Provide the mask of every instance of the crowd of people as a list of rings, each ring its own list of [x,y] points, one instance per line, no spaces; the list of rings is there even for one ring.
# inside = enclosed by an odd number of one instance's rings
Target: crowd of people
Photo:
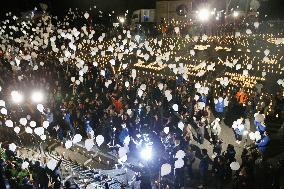
[[[79,189],[78,185],[77,185],[72,182],[68,180],[63,184],[61,183],[63,182],[61,176],[60,168],[62,161],[61,159],[52,171],[47,167],[46,163],[46,159],[42,159],[42,162],[33,160],[28,158],[22,159],[21,157],[17,156],[17,152],[9,149],[9,144],[2,143],[0,150],[0,158],[1,156],[0,165],[0,187],[3,189],[37,189],[35,188],[48,189],[52,185],[52,189],[62,189],[62,187],[65,189]]]
[[[276,168],[271,166],[265,159],[265,152],[270,140],[269,134],[266,129],[267,117],[275,117],[283,121],[283,96],[280,92],[275,95],[263,96],[260,85],[261,81],[250,89],[237,85],[213,85],[209,81],[207,86],[198,86],[195,80],[185,79],[181,73],[175,77],[159,76],[150,77],[141,70],[134,70],[136,65],[130,64],[123,69],[115,71],[117,65],[123,68],[123,61],[134,61],[138,58],[132,55],[114,60],[115,66],[101,63],[100,58],[114,55],[97,55],[96,64],[88,57],[82,66],[78,57],[78,64],[73,64],[73,60],[69,63],[58,60],[56,46],[66,45],[73,49],[72,36],[71,44],[67,42],[70,38],[56,40],[57,45],[46,46],[47,51],[39,53],[31,58],[18,60],[17,52],[27,57],[30,49],[24,45],[17,46],[15,42],[9,44],[9,48],[2,50],[0,71],[1,99],[9,99],[11,91],[20,91],[24,94],[28,94],[31,90],[36,89],[42,91],[45,97],[43,111],[38,111],[36,106],[28,98],[18,106],[7,100],[5,106],[10,114],[2,114],[1,120],[2,126],[8,118],[18,124],[19,119],[28,115],[40,126],[45,119],[50,123],[47,129],[48,137],[53,137],[64,143],[73,139],[76,134],[80,134],[86,139],[95,139],[99,134],[104,137],[105,150],[115,151],[120,162],[124,163],[128,160],[120,156],[120,149],[127,146],[127,157],[140,159],[140,150],[151,143],[153,148],[155,161],[146,166],[153,171],[142,170],[140,178],[142,189],[151,188],[151,182],[159,177],[159,171],[164,163],[169,163],[176,169],[161,179],[160,184],[170,185],[174,188],[180,188],[185,187],[185,178],[198,180],[198,188],[204,188],[212,177],[214,186],[219,189],[223,188],[227,183],[233,183],[233,188],[279,188],[279,172],[284,165],[278,164]],[[23,162],[7,149],[2,157],[1,172],[1,186],[10,185],[10,188],[48,188],[50,177],[54,189],[61,188],[61,180],[58,171],[59,163],[56,169],[50,172],[38,162],[33,164],[28,160],[23,160],[29,163],[29,167],[24,169],[18,166]],[[121,38],[131,34],[123,29],[114,29],[116,34],[121,32],[121,36],[114,40],[113,30],[106,34],[105,42],[100,49],[109,48],[109,42],[118,40],[116,47],[124,50],[121,44],[127,45],[131,49],[131,40],[125,42]],[[225,145],[221,135],[224,127],[232,127],[237,143]],[[184,166],[175,165],[176,160],[175,155],[181,150],[186,153],[183,158]],[[241,154],[241,163],[238,163],[234,146],[240,146],[244,149]],[[198,155],[200,160],[198,174],[192,169]],[[87,38],[81,37],[78,44],[83,41],[87,43]],[[204,145],[206,140],[211,145],[205,149]],[[81,44],[80,52],[87,54]],[[156,52],[165,51],[154,46]],[[67,51],[62,51],[67,57],[71,57]],[[29,182],[31,173],[34,185]],[[87,33],[86,28],[79,32]],[[47,31],[55,27],[54,22],[51,27]],[[181,36],[170,36],[174,39]],[[69,188],[68,182],[64,188]],[[94,45],[101,46],[100,42]],[[264,177],[266,182],[262,182]]]

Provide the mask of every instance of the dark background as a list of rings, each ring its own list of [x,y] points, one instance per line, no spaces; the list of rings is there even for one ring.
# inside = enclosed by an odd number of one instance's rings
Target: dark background
[[[49,12],[51,12],[55,15],[61,16],[64,15],[69,8],[77,8],[83,10],[89,10],[90,7],[94,7],[96,4],[97,10],[108,12],[110,12],[114,10],[117,15],[123,14],[124,11],[129,10],[130,16],[133,10],[145,8],[155,8],[156,0],[1,0],[0,9],[0,16],[3,16],[6,12],[11,11],[14,13],[19,13],[25,11],[32,10],[35,6],[39,7],[40,2],[46,3],[49,7]],[[268,15],[265,19],[284,19],[284,0],[262,0],[261,6],[259,10],[261,15]],[[217,0],[218,4],[226,0]],[[215,0],[204,0],[209,2],[209,3]],[[205,1],[203,0],[194,0],[197,1]]]

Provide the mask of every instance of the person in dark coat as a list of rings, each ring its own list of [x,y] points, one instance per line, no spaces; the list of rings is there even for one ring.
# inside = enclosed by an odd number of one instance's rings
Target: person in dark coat
[[[228,144],[227,149],[224,155],[226,160],[227,160],[229,164],[234,161],[235,161],[235,158],[236,152],[233,145],[232,144]]]
[[[208,171],[209,165],[209,156],[208,158],[207,150],[206,149],[202,149],[201,153],[202,157],[200,162],[199,165],[200,182],[200,185],[197,187],[199,188],[203,188],[206,182],[206,176]]]
[[[222,145],[223,141],[221,140],[217,140],[217,143],[215,143],[213,149],[213,153],[217,155],[217,156],[221,155],[222,149]]]
[[[68,179],[64,184],[64,189],[80,189],[80,187],[75,183],[76,184],[72,184]]]
[[[251,188],[250,185],[249,181],[249,177],[246,171],[246,168],[244,167],[242,167],[239,172],[236,176],[233,182],[233,188],[236,189],[247,189]]]
[[[34,180],[35,180],[37,184],[38,182],[39,189],[48,189],[49,177],[48,179],[47,170],[45,168],[41,167],[39,162],[36,162],[33,169],[34,169]]]
[[[152,188],[151,184],[150,173],[151,175],[150,170],[147,169],[149,168],[146,168],[142,170],[141,174],[137,179],[137,180],[141,180],[140,187],[142,189],[142,188],[145,189],[150,189]]]
[[[196,155],[195,154],[196,152],[192,150],[192,149],[189,145],[188,149],[188,153],[186,154],[186,158],[188,173],[189,178],[192,179],[193,179],[193,167],[192,169],[193,163],[194,163],[196,159]]]
[[[223,189],[224,185],[226,170],[225,166],[225,162],[222,156],[217,156],[214,160],[213,166],[212,169],[214,177],[215,185],[216,189]]]
[[[34,188],[33,183],[32,185],[27,177],[26,177],[23,179],[23,183],[20,187],[20,189],[35,189],[35,186]]]
[[[61,187],[61,173],[59,169],[62,162],[62,159],[60,159],[57,164],[55,168],[52,172],[50,172],[51,179],[53,184],[53,189],[60,189]]]
[[[202,117],[201,121],[197,122],[197,126],[198,126],[197,130],[197,134],[198,142],[201,144],[205,143],[204,142],[205,128],[205,119],[203,118]]]

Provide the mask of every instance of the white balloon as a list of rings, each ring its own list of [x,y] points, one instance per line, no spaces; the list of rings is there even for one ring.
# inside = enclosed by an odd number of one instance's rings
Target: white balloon
[[[110,84],[108,81],[106,82],[105,83],[106,88],[108,88]]]
[[[135,69],[132,69],[131,76],[134,78],[136,78],[136,73],[137,73]]]
[[[87,189],[96,189],[97,186],[92,183],[90,184],[88,184],[86,188]]]
[[[179,105],[175,104],[172,106],[173,110],[177,112],[178,110],[178,106]]]
[[[282,85],[284,88],[284,79],[280,79],[277,81],[278,85]]]
[[[30,117],[32,116],[28,115],[26,116],[27,120],[30,120],[32,118]]]
[[[102,135],[98,135],[96,138],[96,142],[98,146],[102,146],[100,145],[103,144],[104,140],[104,137]]]
[[[116,63],[114,59],[112,59],[109,61],[111,64],[111,65],[115,66]]]
[[[261,135],[259,131],[257,131],[253,134],[255,134],[255,141],[259,141],[261,139]]]
[[[130,141],[131,140],[129,136],[127,136],[124,140],[124,142],[123,140],[124,145],[129,145]]]
[[[235,35],[235,37],[240,37],[241,36],[240,32],[236,32]]]
[[[7,109],[6,108],[2,108],[0,112],[2,113],[0,114],[7,115]]]
[[[26,133],[31,134],[33,133],[33,131],[30,127],[26,127],[25,130]]]
[[[175,27],[174,29],[176,34],[177,32],[177,35],[180,31],[179,27]]]
[[[80,85],[80,81],[78,80],[76,80],[75,83],[76,85]]]
[[[86,12],[84,15],[85,19],[88,19],[89,17],[89,13]]]
[[[122,67],[124,69],[126,69],[128,65],[127,64],[123,64]]]
[[[6,120],[5,123],[6,126],[9,127],[13,127],[13,122],[10,120]]]
[[[161,176],[163,176],[167,175],[171,173],[171,165],[169,164],[163,164],[161,167]]]
[[[82,136],[80,134],[76,134],[73,139],[73,143],[75,144],[81,141],[82,140]]]
[[[237,162],[233,162],[230,164],[230,168],[235,171],[238,170],[239,170],[240,166],[241,165]]]
[[[266,55],[263,59],[264,62],[269,62],[269,59]]]
[[[21,166],[22,169],[27,169],[29,167],[29,163],[25,161],[24,161]]]
[[[42,113],[43,113],[44,109],[44,106],[42,104],[38,104],[37,106],[37,110]]]
[[[172,95],[170,94],[166,96],[167,100],[170,101],[172,100]]]
[[[184,123],[180,121],[178,124],[178,128],[180,128],[183,132],[184,127]]]
[[[135,35],[135,39],[138,43],[139,42],[140,36],[139,35]]]
[[[166,90],[165,92],[165,96],[167,96],[171,94],[171,91],[170,90]]]
[[[194,100],[197,101],[199,100],[199,96],[197,95],[195,95]]]
[[[162,83],[159,83],[158,86],[159,90],[162,91],[164,86]]]
[[[202,34],[202,39],[203,41],[207,41],[208,37],[208,36],[204,34],[203,36]]]
[[[165,134],[168,134],[169,132],[169,127],[165,127],[164,130]]]
[[[196,90],[197,89],[201,88],[201,84],[200,83],[196,83],[195,86]]]
[[[175,161],[175,168],[177,169],[178,168],[182,168],[184,165],[184,160],[183,159],[179,159]]]
[[[129,82],[127,80],[125,83],[125,87],[128,88],[129,86]]]
[[[27,124],[27,119],[25,118],[20,118],[20,121],[19,121],[21,125],[26,126]]]
[[[236,64],[236,70],[242,69],[241,68],[241,64]]]
[[[248,70],[251,70],[252,68],[252,64],[248,64],[247,67]]]
[[[12,144],[9,144],[9,150],[15,152],[17,147],[14,143],[10,143]]]
[[[31,121],[29,125],[32,127],[36,127],[36,122],[35,121]]]
[[[44,135],[44,128],[42,127],[38,127],[34,129],[34,133],[39,136]]]
[[[89,151],[93,148],[94,144],[94,143],[93,139],[86,139],[85,142],[85,148]]]
[[[100,74],[103,76],[105,76],[105,70],[101,70]]]
[[[20,128],[19,127],[15,127],[14,130],[15,133],[16,131],[17,135],[20,131]]]
[[[43,124],[43,128],[47,129],[49,126],[49,122],[48,121],[44,121]]]
[[[127,161],[127,155],[124,155],[124,156],[118,159],[119,164],[120,163],[123,163]]]
[[[185,153],[183,150],[179,150],[179,152],[178,150],[175,156],[175,158],[180,159],[184,158],[186,154]]]
[[[37,71],[35,70],[38,70],[38,66],[36,64],[33,69],[33,70]]]
[[[246,32],[248,35],[252,34],[252,31],[249,29],[247,29]]]
[[[5,101],[4,100],[0,100],[0,107],[5,107]],[[0,86],[0,90],[1,92],[1,88]]]
[[[205,103],[203,102],[198,102],[198,104],[197,105],[199,110],[201,110],[205,108]]]
[[[254,116],[255,121],[259,122],[263,122],[265,118],[263,114],[257,113],[255,113]]]
[[[141,97],[142,97],[143,93],[143,91],[142,90],[138,90],[138,96]]]
[[[46,135],[42,135],[40,136],[41,140],[46,140]]]
[[[73,143],[71,140],[67,140],[65,143],[65,148],[68,149],[72,147]]]
[[[140,87],[141,90],[145,91],[146,89],[146,85],[144,84],[143,83]]]
[[[132,110],[130,109],[128,109],[127,112],[128,115],[131,115],[132,114]]]
[[[267,48],[264,52],[265,56],[268,56],[270,52],[269,48],[268,50]]]
[[[123,146],[125,147],[120,147],[118,152],[119,158],[121,158],[125,156],[126,155],[127,155],[128,150],[129,150],[127,146]]]
[[[58,162],[54,159],[51,159],[47,164],[47,168],[53,171],[56,167]]]

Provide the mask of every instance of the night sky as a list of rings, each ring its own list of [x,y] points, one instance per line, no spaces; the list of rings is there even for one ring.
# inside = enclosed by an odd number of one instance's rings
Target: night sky
[[[146,8],[155,8],[155,0],[5,0],[5,3],[1,3],[0,10],[2,14],[8,11],[14,11],[18,12],[32,9],[37,6],[39,2],[43,2],[47,4],[52,12],[56,15],[62,15],[70,8],[77,8],[83,10],[87,10],[91,7],[96,6],[98,10],[106,11],[110,11],[114,10],[118,15],[126,10],[132,11],[137,9]]]
[[[98,10],[106,11],[110,11],[114,10],[117,15],[122,14],[125,10],[129,10],[131,14],[133,10],[144,8],[155,8],[155,0],[2,0],[0,7],[0,15],[2,15],[6,12],[10,11],[18,13],[24,11],[31,10],[41,2],[48,4],[50,11],[55,15],[64,15],[66,11],[70,8],[78,8],[82,10],[87,10],[95,5],[96,5]],[[279,18],[284,18],[284,0],[264,0],[265,2],[261,4],[260,11],[262,15],[268,15],[267,19],[274,18],[272,19]],[[207,1],[210,2],[210,0]],[[217,1],[223,1],[219,0]]]

